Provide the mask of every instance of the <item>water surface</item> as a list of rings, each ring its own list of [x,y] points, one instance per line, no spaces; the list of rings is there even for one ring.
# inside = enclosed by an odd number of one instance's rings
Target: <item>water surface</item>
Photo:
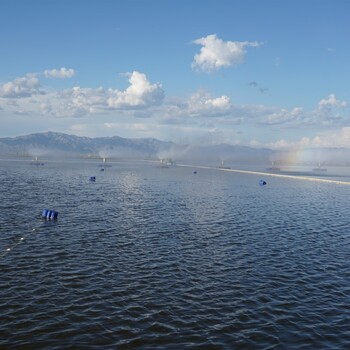
[[[260,176],[227,172],[216,169],[197,169],[197,175],[188,167],[157,168],[153,163],[116,163],[102,172],[95,161],[48,162],[39,167],[30,166],[28,162],[0,161],[0,315],[0,347],[12,349],[30,348],[61,349],[83,348],[90,349],[350,349],[350,289],[349,186],[270,177],[266,186],[259,186]],[[44,208],[57,210],[59,214],[57,222],[46,222],[39,217]],[[90,176],[96,176],[96,183],[89,182]]]

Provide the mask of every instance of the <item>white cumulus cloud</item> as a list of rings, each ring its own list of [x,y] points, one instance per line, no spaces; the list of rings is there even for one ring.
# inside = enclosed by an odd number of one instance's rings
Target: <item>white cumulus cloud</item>
[[[34,95],[40,94],[44,93],[40,91],[40,84],[38,79],[35,74],[27,74],[26,76],[17,78],[0,86],[0,97],[9,98],[15,98],[30,97]]]
[[[283,109],[276,111],[273,113],[268,115],[265,119],[263,123],[270,124],[283,124],[293,122],[298,122],[302,120],[303,114],[303,109],[300,107],[295,107],[290,111]]]
[[[285,151],[305,148],[306,147],[310,147],[312,142],[310,138],[306,137],[303,137],[303,138],[297,141],[291,141],[283,139],[277,140],[279,141],[269,143],[264,145],[260,144],[260,147],[264,147],[275,150],[281,150]]]
[[[231,103],[229,97],[225,95],[219,97],[213,98],[208,94],[204,92],[200,91],[191,96],[191,98],[189,99],[186,112],[191,116],[221,116],[227,114],[231,107]]]
[[[246,47],[256,47],[260,45],[258,42],[253,42],[223,41],[222,39],[218,38],[216,34],[212,34],[205,37],[200,38],[193,41],[194,44],[203,45],[199,53],[194,56],[194,61],[192,64],[192,68],[198,69],[203,71],[210,72],[217,70],[221,68],[240,64],[244,62],[246,51]]]
[[[345,148],[350,149],[350,127],[344,127],[339,130],[331,132],[326,133],[322,135],[317,136],[312,139],[312,146],[317,147],[326,147],[333,148],[331,147]]]
[[[135,71],[131,73],[128,73],[130,85],[125,91],[115,90],[110,89],[108,92],[109,94],[108,103],[109,107],[119,109],[123,109],[145,107],[153,105],[158,105],[163,101],[164,97],[164,92],[160,83],[151,84],[148,80],[145,74]]]
[[[297,150],[311,148],[337,148],[350,149],[350,127],[343,127],[340,129],[322,133],[313,137],[303,137],[299,140],[295,141],[290,141],[283,139],[264,145],[265,147],[277,150]]]
[[[347,105],[346,101],[341,101],[336,98],[335,94],[331,94],[327,97],[329,98],[321,99],[318,104],[318,105],[320,109],[324,108],[337,107],[347,107]]]
[[[52,78],[60,78],[58,79],[70,78],[74,76],[75,74],[75,73],[74,69],[70,68],[68,69],[63,67],[59,69],[45,70],[44,73],[45,77]]]
[[[101,87],[95,89],[91,88],[73,87],[72,89],[66,90],[61,93],[57,96],[56,100],[58,104],[55,109],[57,116],[62,117],[79,117],[88,114],[93,114],[105,110],[107,107],[107,101],[106,91]]]
[[[130,85],[126,90],[106,89],[102,87],[96,88],[86,88],[77,86],[63,91],[51,94],[50,99],[46,101],[45,110],[52,115],[58,117],[80,117],[88,115],[109,113],[116,109],[128,111],[135,110],[140,111],[149,107],[160,105],[164,98],[164,93],[160,84],[151,84],[147,79],[145,74],[137,72],[128,73]]]

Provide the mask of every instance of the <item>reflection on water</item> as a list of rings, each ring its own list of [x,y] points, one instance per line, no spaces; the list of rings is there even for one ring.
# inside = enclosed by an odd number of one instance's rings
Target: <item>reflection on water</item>
[[[116,163],[101,174],[96,164],[88,162],[58,164],[45,162],[45,167],[34,167],[18,162],[1,162],[0,241],[1,256],[0,303],[0,344],[2,348],[30,348],[193,349],[337,349],[350,347],[350,335],[348,330],[350,274],[348,220],[348,186],[270,177],[264,187],[258,185],[261,176],[200,168],[195,176],[191,168],[177,167],[162,169],[152,165]],[[47,222],[39,219],[43,207],[59,211],[58,222]],[[96,183],[89,182],[89,176],[96,176]]]

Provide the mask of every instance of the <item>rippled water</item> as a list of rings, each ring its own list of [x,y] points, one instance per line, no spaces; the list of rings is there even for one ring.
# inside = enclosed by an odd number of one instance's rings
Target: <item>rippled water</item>
[[[25,162],[0,161],[0,168],[0,318],[0,349],[42,348],[50,349],[350,349],[350,269],[349,204],[350,186],[269,177],[267,186],[260,187],[259,176],[199,168],[195,176],[190,168],[179,167],[161,169],[149,164],[116,163],[101,173],[96,163],[83,162],[47,163],[42,167],[34,167]],[[45,222],[39,217],[44,208],[57,210],[59,214],[57,222]],[[96,183],[89,182],[89,176],[96,176]]]

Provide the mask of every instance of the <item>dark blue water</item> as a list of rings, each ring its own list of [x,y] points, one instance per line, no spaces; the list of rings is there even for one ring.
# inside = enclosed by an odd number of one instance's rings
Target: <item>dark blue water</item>
[[[0,161],[0,349],[291,349],[350,349],[350,279],[349,186],[279,178],[267,178],[267,186],[259,187],[260,176],[198,168],[195,176],[190,168],[179,167],[160,169],[150,164],[115,163],[103,173],[94,162],[47,163],[43,166],[30,166],[28,162]],[[39,217],[44,208],[57,210],[59,214],[57,222],[45,222]],[[96,176],[96,183],[89,182],[89,176]]]

